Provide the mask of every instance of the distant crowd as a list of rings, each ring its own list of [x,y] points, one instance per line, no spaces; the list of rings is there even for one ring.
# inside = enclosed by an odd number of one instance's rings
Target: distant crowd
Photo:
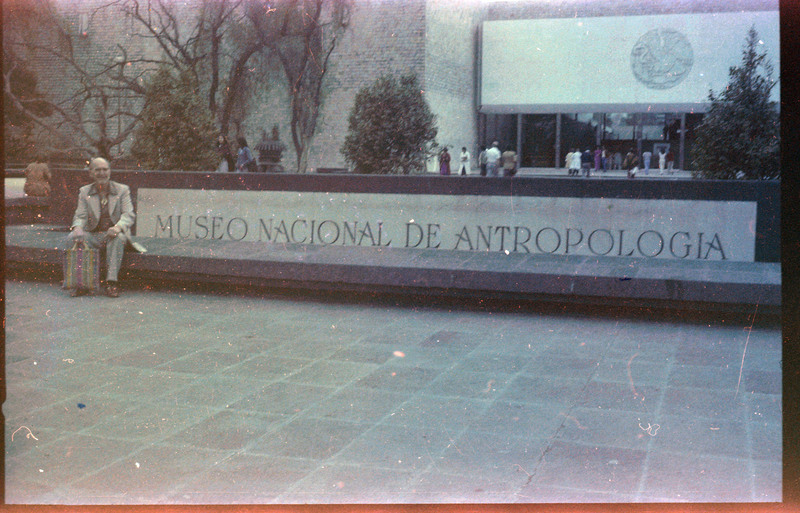
[[[618,151],[612,153],[602,146],[597,146],[594,151],[587,149],[581,152],[579,148],[571,148],[564,158],[564,165],[568,176],[592,176],[592,173],[603,173],[614,170],[626,170],[628,178],[635,178],[640,171],[650,175],[654,155],[649,151],[642,152],[642,161],[632,149],[624,154]],[[477,162],[480,176],[502,177],[512,177],[518,173],[518,154],[511,147],[502,152],[498,142],[494,141],[490,148],[481,145]],[[457,162],[457,171],[453,171],[453,159],[447,146],[438,155],[438,170],[440,175],[445,176],[456,174],[463,176],[471,174],[472,156],[466,147],[462,147]],[[660,175],[674,173],[674,154],[661,147],[655,156]]]
[[[640,170],[640,163],[639,158],[633,150],[628,151],[624,157],[619,151],[612,154],[603,147],[597,146],[593,153],[589,148],[582,152],[576,148],[572,148],[565,157],[564,167],[568,169],[568,176],[579,176],[582,172],[584,176],[589,177],[593,173],[606,172],[610,170],[626,170],[628,178],[634,178]],[[667,173],[672,174],[674,170],[674,156],[672,152],[661,148],[658,153],[658,166],[660,175]],[[651,168],[652,152],[646,150],[642,155],[642,164],[644,173],[649,174]]]
[[[494,141],[489,149],[481,145],[478,157],[478,163],[480,171],[480,176],[490,176],[495,177],[500,176],[501,170],[504,177],[512,177],[517,173],[518,167],[518,161],[516,152],[511,148],[501,151],[498,142]],[[458,162],[459,165],[457,173],[462,176],[470,174],[471,166],[471,155],[466,147],[462,147]],[[451,156],[446,146],[439,155],[439,174],[445,176],[451,174]]]

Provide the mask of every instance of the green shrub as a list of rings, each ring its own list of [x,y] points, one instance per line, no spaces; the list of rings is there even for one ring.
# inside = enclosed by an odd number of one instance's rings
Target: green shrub
[[[415,75],[404,75],[398,79],[392,76],[382,76],[371,85],[363,88],[357,94],[349,119],[349,129],[340,152],[357,173],[388,174],[406,174],[424,172],[426,159],[435,145],[437,130],[434,115],[426,102]]]

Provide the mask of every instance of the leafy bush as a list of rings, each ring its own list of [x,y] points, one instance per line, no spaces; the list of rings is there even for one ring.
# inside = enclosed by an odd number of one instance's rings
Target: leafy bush
[[[201,170],[210,171],[215,169],[219,160],[215,148],[216,133],[213,115],[203,102],[197,82],[187,73],[175,77],[165,68],[160,68],[148,82],[145,97],[145,106],[142,111],[140,125],[135,134],[131,153],[143,167],[166,170]]]
[[[779,147],[780,139],[779,114],[776,103],[770,100],[771,91],[777,82],[772,79],[772,67],[765,54],[756,52],[759,39],[756,30],[751,27],[744,47],[741,66],[731,67],[729,73],[729,85],[716,97],[713,92],[708,93],[711,107],[696,130],[694,157],[695,176],[716,179],[771,179],[780,177]]]
[[[349,129],[341,151],[347,162],[352,165],[356,173],[393,174],[406,174],[424,172],[425,162],[435,144],[437,132],[434,115],[426,102],[415,75],[402,75],[399,80],[392,76],[382,76],[371,85],[363,88],[357,94],[349,119]]]

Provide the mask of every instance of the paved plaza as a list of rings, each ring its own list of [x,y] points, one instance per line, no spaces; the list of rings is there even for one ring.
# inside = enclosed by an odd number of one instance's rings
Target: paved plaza
[[[781,500],[781,342],[779,325],[721,313],[684,318],[670,314],[628,315],[525,304],[524,308],[487,308],[381,300],[361,301],[256,293],[229,294],[127,285],[121,298],[91,297],[70,298],[57,284],[9,279],[6,283],[6,364],[8,400],[5,404],[6,502],[10,504],[208,504],[654,502],[769,502]]]

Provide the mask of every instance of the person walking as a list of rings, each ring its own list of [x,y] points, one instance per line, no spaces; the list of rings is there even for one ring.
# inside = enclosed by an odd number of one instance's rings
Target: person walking
[[[257,168],[256,161],[248,145],[246,139],[242,136],[237,137],[237,143],[239,147],[238,152],[236,166],[237,172],[256,172]]]
[[[590,150],[587,148],[581,156],[581,165],[585,177],[589,177],[591,174],[592,156]]]
[[[230,145],[226,136],[220,133],[217,140],[217,151],[222,159],[218,167],[217,172],[235,172],[235,165]]]
[[[579,149],[575,148],[572,154],[570,167],[570,171],[572,176],[579,176],[582,163],[582,155]]]
[[[650,151],[646,151],[644,152],[643,153],[643,163],[645,175],[649,175],[649,171],[651,162],[652,154]]]
[[[504,152],[502,154],[503,168],[504,172],[503,176],[508,177],[512,177],[516,174],[517,170],[516,166],[517,164],[517,157],[516,152],[509,148]]]
[[[672,151],[669,151],[666,156],[666,167],[667,171],[670,175],[674,173],[674,155]]]
[[[459,174],[463,176],[468,175],[471,163],[471,156],[469,152],[466,147],[462,147],[460,155],[460,167]]]
[[[450,165],[451,157],[448,151],[448,147],[444,147],[439,157],[440,175],[445,176],[450,175]]]
[[[633,179],[636,175],[638,171],[638,157],[632,152],[634,151],[629,151],[625,157],[624,166],[627,172],[627,177]]]
[[[479,153],[479,160],[480,176],[486,176],[487,172],[487,151],[485,145],[481,145]]]
[[[498,171],[500,160],[502,155],[499,149],[499,145],[498,141],[494,141],[491,148],[487,152],[487,172],[489,176],[498,176]]]
[[[565,167],[568,171],[568,176],[572,176],[572,162],[573,150],[571,147],[565,157],[564,164]]]
[[[666,153],[664,148],[661,148],[659,152],[659,175],[663,175],[666,164]]]

